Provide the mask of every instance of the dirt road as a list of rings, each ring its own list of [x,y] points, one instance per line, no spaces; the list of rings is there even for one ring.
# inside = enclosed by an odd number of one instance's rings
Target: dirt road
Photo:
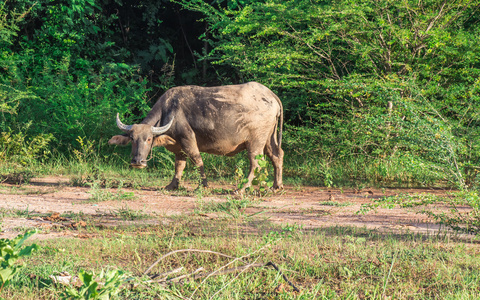
[[[16,236],[22,228],[37,227],[48,229],[54,228],[59,214],[79,215],[100,217],[99,222],[105,225],[133,222],[142,223],[155,223],[168,222],[171,215],[194,214],[211,219],[233,217],[223,211],[209,212],[205,207],[212,207],[216,203],[231,201],[233,196],[211,193],[207,196],[199,196],[191,192],[178,193],[159,190],[135,189],[122,189],[122,195],[131,196],[121,200],[116,196],[114,200],[100,201],[92,201],[92,190],[88,187],[72,187],[67,177],[34,178],[30,183],[19,186],[4,183],[0,184],[0,210],[4,216],[0,223],[0,238]],[[424,189],[365,189],[361,190],[308,187],[295,187],[287,186],[283,192],[256,199],[245,208],[238,211],[242,216],[249,216],[258,213],[258,216],[278,224],[301,225],[305,228],[314,228],[328,226],[354,226],[380,230],[421,232],[427,234],[437,233],[440,226],[413,210],[399,209],[383,209],[363,215],[357,214],[362,204],[369,203],[373,200],[402,193],[443,193],[443,191]],[[75,235],[74,231],[43,230],[36,238],[48,238]],[[127,212],[153,216],[155,217],[129,221],[118,217],[121,212]],[[120,192],[115,189],[105,189],[100,192],[112,195]],[[70,227],[75,227],[74,219],[64,218],[71,223]],[[44,216],[55,216],[50,220]],[[228,189],[233,187],[223,187]]]

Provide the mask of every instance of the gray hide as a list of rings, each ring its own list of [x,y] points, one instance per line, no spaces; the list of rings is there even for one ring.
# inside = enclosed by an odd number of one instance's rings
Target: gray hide
[[[162,146],[175,154],[175,174],[173,179],[166,189],[177,189],[185,166],[187,157],[191,158],[194,163],[199,169],[203,185],[207,186],[203,163],[200,152],[229,156],[233,156],[243,150],[247,150],[250,163],[250,170],[248,176],[248,180],[243,189],[250,186],[254,177],[254,170],[259,166],[255,157],[260,154],[265,154],[271,159],[275,171],[274,188],[282,188],[283,151],[281,146],[283,119],[283,110],[281,102],[277,96],[265,86],[255,82],[250,82],[245,84],[214,87],[184,86],[170,89],[162,95],[145,118],[140,124],[128,125],[123,124],[117,114],[117,126],[127,134],[111,137],[109,144],[125,145],[132,141],[132,167],[142,168],[147,166],[147,159],[152,147]]]

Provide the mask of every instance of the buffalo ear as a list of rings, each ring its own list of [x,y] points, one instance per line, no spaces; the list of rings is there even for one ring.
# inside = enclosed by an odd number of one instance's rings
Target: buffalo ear
[[[176,141],[174,139],[167,135],[162,135],[155,137],[153,141],[153,147],[165,146],[172,145],[176,144]]]
[[[120,145],[126,145],[130,143],[131,142],[131,138],[127,136],[121,135],[114,135],[108,142],[108,144],[113,145],[111,144]]]

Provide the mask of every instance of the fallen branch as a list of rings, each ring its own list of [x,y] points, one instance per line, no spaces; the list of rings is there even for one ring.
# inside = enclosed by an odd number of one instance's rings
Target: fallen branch
[[[235,258],[230,262],[216,270],[217,271],[212,272],[206,276],[204,280],[200,283],[199,287],[196,288],[190,297],[190,299],[192,299],[195,293],[196,293],[200,286],[202,286],[209,277],[212,276],[228,266],[236,262],[237,261],[242,261],[243,259],[252,255],[263,250],[263,249],[269,245],[270,244],[267,244],[262,247],[258,249],[251,253],[250,253],[238,258]]]
[[[210,297],[210,300],[216,298],[214,297],[218,294],[233,282],[247,269],[244,269],[242,270],[233,278],[226,284],[222,286],[223,287],[219,289],[219,290],[215,292],[215,294]],[[252,264],[253,266],[253,263]]]
[[[272,262],[268,262],[265,264],[265,268],[267,266],[272,266],[274,269],[278,271],[283,278],[296,292],[300,292],[300,290],[291,282],[288,279],[281,271],[277,265]]]
[[[251,263],[253,264],[248,264],[244,266],[237,267],[226,269],[222,271],[214,271],[206,273],[196,275],[193,279],[198,279],[207,277],[212,276],[217,276],[224,275],[236,272],[245,270],[249,268],[260,267],[262,267],[266,265],[262,263]]]
[[[168,280],[165,282],[169,283],[173,282],[177,282],[187,277],[189,277],[196,274],[197,273],[204,270],[204,269],[205,268],[201,267],[199,268],[193,272],[189,274],[182,275]]]
[[[151,277],[152,280],[149,282],[159,282],[166,281],[166,278],[170,275],[181,272],[184,268],[185,267],[179,267],[179,268],[166,272],[158,274],[156,274]]]

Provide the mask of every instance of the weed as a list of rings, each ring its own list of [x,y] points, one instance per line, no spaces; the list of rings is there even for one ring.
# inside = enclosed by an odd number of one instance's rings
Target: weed
[[[27,205],[27,207],[23,210],[20,209],[15,211],[16,216],[20,217],[29,218],[30,216],[31,211],[29,209],[29,205]]]
[[[76,213],[77,212],[68,211],[60,215],[63,217],[72,219],[77,220],[84,219],[87,215],[81,211]]]
[[[198,202],[199,206],[194,212],[199,213],[222,212],[234,218],[249,217],[245,214],[244,209],[248,207],[253,203],[251,199],[244,197],[238,198],[227,196],[226,201],[224,202],[214,202],[216,201],[204,202],[202,201]]]
[[[89,192],[91,196],[88,201],[95,202],[100,202],[114,200],[133,200],[137,197],[134,192],[125,191],[121,188],[124,185],[121,181],[118,187],[116,193],[113,193],[108,190],[110,188],[108,180],[105,187],[106,188],[102,188],[100,181],[96,180],[90,183],[87,183],[91,188]]]
[[[273,185],[273,179],[269,176],[268,169],[268,162],[266,159],[265,155],[257,155],[255,158],[257,159],[259,166],[254,171],[254,178],[252,181],[252,186],[258,186],[258,193],[263,194],[263,195],[267,193]],[[240,163],[236,166],[234,178],[237,183],[238,189],[241,189],[247,182],[247,178],[244,178],[244,173],[242,169],[244,163]],[[249,188],[250,192],[251,190],[254,195],[253,189]]]
[[[110,299],[114,298],[122,291],[122,285],[128,281],[124,272],[119,270],[115,270],[104,272],[103,270],[96,278],[93,272],[88,272],[83,270],[77,275],[83,284],[77,289],[73,287],[67,287],[63,295],[63,299],[72,299],[93,300]],[[99,281],[103,284],[100,286]]]
[[[80,163],[84,163],[84,164],[93,157],[95,153],[94,148],[94,142],[90,140],[87,140],[87,138],[78,136],[76,140],[79,144],[79,149],[75,149],[74,148],[73,153],[75,157]]]
[[[235,166],[234,177],[235,187],[236,185],[239,190],[246,182],[246,178],[244,178],[245,175],[243,170],[245,163],[245,161],[243,160],[239,160]]]
[[[113,212],[114,215],[118,216],[124,220],[129,220],[131,221],[136,220],[145,219],[150,217],[150,215],[146,214],[141,210],[134,210],[130,209],[127,205]]]
[[[32,231],[28,231],[24,234],[18,236],[12,240],[8,239],[0,239],[0,294],[3,289],[24,265],[15,264],[17,260],[23,257],[31,255],[32,251],[37,250],[38,246],[34,244],[22,248],[24,242],[31,236],[36,233],[36,229]]]
[[[3,162],[5,161],[18,163],[23,166],[26,166],[33,161],[37,159],[43,160],[44,159],[51,154],[49,144],[54,138],[52,134],[40,134],[33,137],[28,137],[25,133],[33,123],[30,122],[23,124],[22,132],[15,133],[11,132],[2,132],[0,136],[0,161]]]
[[[119,190],[116,195],[116,199],[119,200],[133,200],[137,198],[137,197],[134,192],[128,192],[120,190]]]
[[[87,183],[89,184],[91,188],[89,192],[92,196],[88,199],[93,202],[100,202],[112,200],[115,198],[115,195],[109,191],[101,188],[99,182],[97,181],[92,182],[94,183]]]
[[[342,202],[332,201],[328,200],[330,201],[320,201],[319,203],[320,205],[329,206],[340,207],[344,207],[353,205],[353,203],[349,202]]]
[[[265,155],[258,155],[254,158],[256,158],[259,165],[259,167],[254,170],[254,174],[255,176],[253,181],[252,182],[253,185],[258,185],[259,189],[260,192],[264,192],[271,188],[273,186],[273,182],[272,178],[269,177],[268,168],[268,162],[266,159]]]

